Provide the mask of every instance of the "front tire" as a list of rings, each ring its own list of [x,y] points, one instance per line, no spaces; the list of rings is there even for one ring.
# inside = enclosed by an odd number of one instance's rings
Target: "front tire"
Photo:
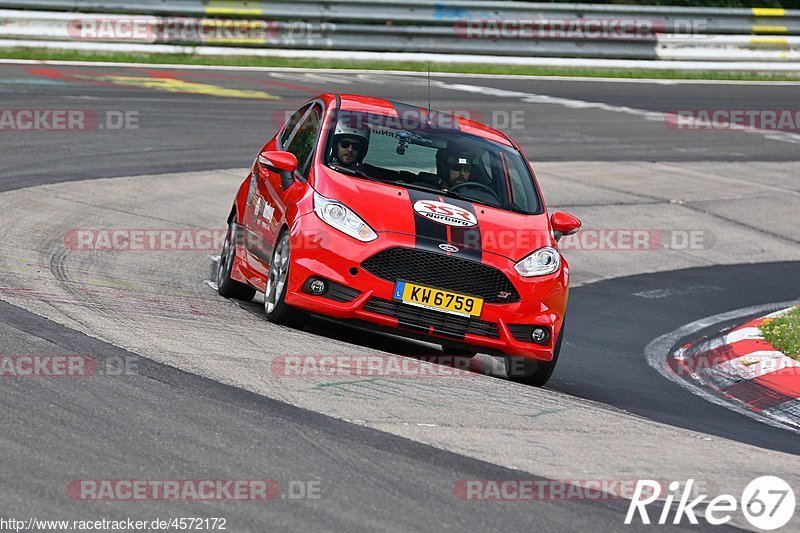
[[[266,318],[271,322],[276,324],[294,327],[301,327],[307,316],[304,312],[292,307],[285,302],[285,298],[291,264],[290,235],[285,229],[279,237],[271,259],[265,288],[264,301],[264,309]]]
[[[233,267],[236,256],[236,218],[234,215],[231,219],[220,256],[217,272],[217,278],[216,280],[219,294],[226,298],[233,298],[247,301],[251,301],[257,291],[253,288],[235,280],[231,276]]]
[[[564,326],[562,323],[562,327],[554,349],[553,359],[548,362],[541,362],[519,357],[513,357],[509,356],[505,358],[505,369],[509,380],[537,387],[542,387],[548,382],[552,375],[556,366],[560,352],[564,333]]]

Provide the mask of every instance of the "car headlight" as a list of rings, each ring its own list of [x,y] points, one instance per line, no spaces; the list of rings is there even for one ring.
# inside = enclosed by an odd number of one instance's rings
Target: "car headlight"
[[[555,248],[547,246],[539,249],[524,258],[515,264],[515,269],[522,277],[531,277],[551,274],[557,271],[560,265],[560,254]]]
[[[377,235],[374,230],[349,208],[342,203],[325,197],[315,192],[314,195],[314,211],[322,221],[350,236],[363,242],[368,242],[377,239]]]

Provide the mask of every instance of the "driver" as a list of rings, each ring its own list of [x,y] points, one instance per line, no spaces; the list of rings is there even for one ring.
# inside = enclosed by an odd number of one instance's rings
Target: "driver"
[[[347,124],[345,119],[341,119],[337,124],[334,133],[333,140],[334,144],[333,149],[333,162],[343,167],[356,169],[360,168],[363,160],[366,155],[369,143],[370,135],[369,127],[363,126],[355,126]]]
[[[476,158],[470,152],[464,151],[457,151],[445,150],[439,156],[440,163],[438,166],[440,182],[440,188],[445,189],[449,189],[469,181],[473,174],[473,169],[477,162]]]

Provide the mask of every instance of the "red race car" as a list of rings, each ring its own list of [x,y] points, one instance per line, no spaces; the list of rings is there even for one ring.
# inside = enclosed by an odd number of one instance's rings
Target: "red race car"
[[[561,211],[548,215],[535,175],[517,143],[504,134],[473,121],[401,103],[357,95],[323,94],[302,106],[261,150],[237,193],[228,220],[228,232],[218,265],[217,284],[220,295],[248,300],[261,290],[267,319],[278,324],[299,325],[309,313],[353,321],[372,328],[440,344],[447,354],[469,356],[479,352],[505,356],[509,378],[541,387],[551,376],[562,344],[568,291],[568,266],[557,246],[558,238],[578,231],[581,221]]]

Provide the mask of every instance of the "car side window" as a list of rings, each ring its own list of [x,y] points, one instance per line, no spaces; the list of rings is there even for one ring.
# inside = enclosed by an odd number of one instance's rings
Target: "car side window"
[[[315,104],[304,120],[300,124],[297,129],[286,150],[292,153],[296,156],[298,163],[298,172],[301,176],[306,177],[308,173],[310,160],[321,124],[322,114],[322,108],[319,104]]]
[[[289,140],[292,133],[299,120],[302,118],[309,108],[310,104],[307,104],[293,114],[289,119],[286,124],[285,128],[282,133],[280,139],[280,146],[284,148]]]

